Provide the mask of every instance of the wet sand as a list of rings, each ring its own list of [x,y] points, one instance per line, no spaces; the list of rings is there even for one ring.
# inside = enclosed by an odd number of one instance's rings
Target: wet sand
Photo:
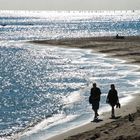
[[[117,113],[116,111],[117,116],[122,116],[119,118],[114,120],[110,119],[109,120],[110,114],[110,112],[107,112],[101,115],[101,118],[103,115],[103,121],[99,122],[100,123],[90,122],[87,124],[71,130],[69,131],[51,138],[48,140],[65,140],[63,139],[72,140],[124,140],[139,140],[140,138],[140,94],[136,94],[138,95],[135,95],[133,100],[119,109],[116,109]],[[114,37],[104,37],[84,38],[72,39],[50,40],[32,41],[32,43],[46,44],[53,45],[61,45],[64,47],[70,47],[86,49],[93,49],[94,52],[98,52],[103,53],[108,55],[108,57],[116,58],[120,58],[121,59],[126,60],[126,63],[131,63],[135,64],[140,65],[140,39],[139,35],[134,37],[126,37],[123,39],[117,39]],[[128,116],[130,113],[131,115],[134,120],[130,121]]]
[[[53,137],[46,140],[140,140],[140,99],[140,95],[135,95],[134,99],[126,105],[125,105],[119,109],[116,109],[116,116],[119,118],[114,119],[110,119],[110,112],[103,113],[100,117],[101,119],[103,116],[103,121],[97,123],[95,122],[90,122],[87,124],[68,131],[66,132]],[[129,115],[130,113],[133,119],[131,122],[129,119]]]
[[[104,53],[110,55],[111,57],[115,57],[120,58],[126,60],[131,63],[140,63],[140,36],[135,36],[133,37],[126,37],[123,39],[117,39],[114,37],[102,37],[84,38],[79,38],[69,39],[51,40],[40,40],[32,41],[32,43],[46,44],[53,45],[57,45],[65,47],[70,47],[86,49],[93,49],[93,51],[98,52]]]

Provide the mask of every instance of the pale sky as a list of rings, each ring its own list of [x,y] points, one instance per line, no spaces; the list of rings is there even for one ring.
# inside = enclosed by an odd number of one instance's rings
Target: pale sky
[[[0,10],[140,10],[140,0],[0,0]]]

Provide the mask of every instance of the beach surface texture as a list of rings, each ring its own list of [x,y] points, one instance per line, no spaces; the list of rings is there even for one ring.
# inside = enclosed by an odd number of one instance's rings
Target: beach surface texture
[[[120,108],[121,109],[116,109],[116,115],[119,117],[116,119],[110,119],[110,112],[103,113],[101,116],[103,116],[103,121],[97,123],[93,122],[89,122],[88,124],[82,126],[63,133],[49,139],[50,140],[103,140],[139,140],[140,138],[140,132],[139,134],[140,128],[140,95],[139,93],[135,95],[134,95],[132,100]],[[94,52],[103,53],[107,54],[109,58],[110,57],[113,58],[117,58],[127,61],[124,63],[129,63],[138,65],[139,67],[140,61],[140,37],[138,36],[130,36],[128,37],[119,38],[113,37],[101,37],[87,38],[69,39],[49,40],[33,41],[33,43],[45,44],[54,45],[61,45],[64,47],[70,47],[86,49],[93,49]]]

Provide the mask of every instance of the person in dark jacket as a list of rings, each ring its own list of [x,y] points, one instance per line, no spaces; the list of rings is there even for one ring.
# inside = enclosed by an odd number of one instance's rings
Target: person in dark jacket
[[[96,83],[93,83],[93,87],[91,88],[89,100],[90,104],[92,104],[92,108],[95,114],[94,119],[95,120],[97,120],[99,115],[98,113],[100,98],[101,92],[99,88],[97,86],[96,88]]]
[[[110,88],[111,86],[111,88],[108,93],[107,97],[106,102],[110,104],[112,109],[111,112],[111,118],[115,118],[115,112],[114,108],[115,106],[119,106],[120,107],[118,96],[118,93],[116,89],[115,90],[115,85],[113,84],[111,84]]]

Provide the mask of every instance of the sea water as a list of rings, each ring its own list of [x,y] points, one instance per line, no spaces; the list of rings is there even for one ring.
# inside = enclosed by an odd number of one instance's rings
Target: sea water
[[[85,50],[69,48],[65,48],[58,46],[54,46],[34,44],[27,42],[28,40],[55,39],[77,37],[108,36],[108,35],[112,36],[118,33],[122,35],[140,35],[140,20],[139,11],[98,12],[93,11],[87,12],[80,12],[76,11],[66,12],[62,11],[60,12],[54,11],[48,12],[30,11],[1,11],[0,14],[0,90],[0,137],[4,139],[41,140],[55,135],[88,122],[93,119],[93,113],[90,105],[88,102],[89,93],[93,82],[96,82],[101,89],[102,92],[100,113],[105,111],[108,106],[105,102],[109,87],[110,84],[114,83],[118,91],[121,104],[123,104],[133,97],[133,93],[139,93],[140,87],[140,74],[137,70],[140,68],[135,65],[125,64],[122,60],[106,57],[108,56],[98,53],[93,53],[92,50]]]

